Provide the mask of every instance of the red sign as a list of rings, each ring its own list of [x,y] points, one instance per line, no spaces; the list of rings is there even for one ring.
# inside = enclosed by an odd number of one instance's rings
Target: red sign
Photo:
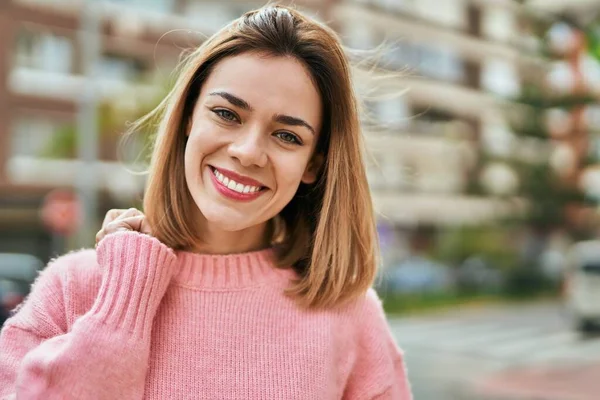
[[[42,205],[40,216],[45,226],[53,233],[61,235],[69,235],[73,233],[79,228],[79,224],[81,220],[81,204],[76,193],[70,190],[57,189],[49,193],[45,198]]]

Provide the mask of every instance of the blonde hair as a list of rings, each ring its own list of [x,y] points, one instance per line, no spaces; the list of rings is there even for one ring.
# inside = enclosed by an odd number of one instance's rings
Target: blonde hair
[[[267,6],[245,14],[228,25],[207,40],[182,62],[179,76],[172,90],[155,109],[132,126],[132,131],[157,118],[160,122],[154,145],[143,209],[157,238],[174,249],[188,249],[201,240],[198,229],[187,216],[192,215],[195,204],[185,182],[184,161],[187,127],[202,86],[216,64],[226,58],[247,52],[294,57],[305,65],[321,95],[323,104],[323,126],[315,152],[324,158],[317,182],[312,185],[301,184],[295,196],[279,215],[285,227],[285,236],[276,244],[277,264],[282,267],[293,266],[300,278],[285,292],[305,308],[329,308],[340,305],[365,293],[372,284],[376,274],[378,249],[374,214],[366,174],[357,100],[353,90],[349,63],[337,36],[331,29],[316,22],[293,9],[282,6]]]

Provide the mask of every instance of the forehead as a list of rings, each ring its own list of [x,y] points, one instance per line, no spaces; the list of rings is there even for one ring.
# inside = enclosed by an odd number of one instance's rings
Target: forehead
[[[321,100],[318,90],[305,66],[293,57],[271,56],[252,53],[245,53],[240,55],[225,58],[217,64],[202,87],[201,97],[205,97],[209,93],[215,90],[221,90],[229,92],[241,98],[250,104],[257,112],[266,111],[294,116],[309,120],[314,125],[320,126],[321,118]]]

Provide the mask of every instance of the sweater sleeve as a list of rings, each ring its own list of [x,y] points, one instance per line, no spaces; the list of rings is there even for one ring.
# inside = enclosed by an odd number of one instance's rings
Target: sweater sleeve
[[[106,237],[97,248],[97,261],[102,271],[102,282],[96,298],[90,310],[75,321],[69,331],[66,324],[65,296],[69,296],[65,279],[70,268],[85,268],[85,266],[69,265],[73,260],[72,256],[61,257],[48,266],[36,281],[25,303],[13,317],[8,320],[0,335],[0,399],[142,399],[150,350],[150,337],[153,319],[172,276],[176,258],[174,252],[154,238],[135,232],[120,232]]]
[[[343,399],[348,400],[413,400],[405,366],[403,353],[396,344],[386,320],[385,314],[380,300],[374,290],[370,289],[365,298],[360,311],[357,315],[356,323],[359,324],[358,347],[356,354],[356,358],[345,389]]]

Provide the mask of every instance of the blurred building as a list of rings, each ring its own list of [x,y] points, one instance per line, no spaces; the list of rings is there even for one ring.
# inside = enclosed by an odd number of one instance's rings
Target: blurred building
[[[473,179],[474,167],[480,146],[492,146],[500,152],[510,150],[510,138],[502,117],[502,99],[518,94],[520,66],[532,61],[528,55],[529,38],[519,35],[516,4],[511,0],[327,0],[304,0],[294,2],[321,20],[332,25],[350,48],[371,49],[384,41],[390,45],[382,54],[382,64],[392,69],[405,71],[397,86],[407,92],[393,100],[368,102],[367,107],[386,129],[368,133],[368,143],[373,159],[368,173],[386,232],[452,224],[479,223],[510,211],[503,203],[483,196],[466,194]],[[73,187],[79,166],[72,132],[78,117],[81,96],[86,80],[83,75],[84,53],[81,42],[82,0],[5,0],[0,3],[0,232],[12,232],[16,225],[29,226],[31,231],[44,232],[37,212],[46,193],[55,187]],[[182,50],[196,44],[242,12],[260,6],[264,1],[142,0],[100,0],[89,2],[98,6],[100,52],[94,80],[99,102],[112,102],[122,109],[137,108],[139,102],[161,96],[160,82],[168,80]],[[117,160],[115,136],[102,131],[97,165],[100,211],[128,203],[142,192],[143,177],[130,174]],[[504,171],[486,171],[490,191],[501,193],[514,184]],[[17,245],[0,237],[0,244]]]
[[[513,211],[508,205],[483,193],[471,191],[474,182],[484,187],[489,194],[503,194],[511,191],[516,183],[509,170],[493,169],[479,174],[476,164],[480,150],[484,147],[506,153],[511,151],[511,136],[503,116],[503,106],[507,98],[518,96],[520,89],[520,74],[523,68],[537,62],[533,55],[531,39],[520,34],[518,14],[519,6],[512,0],[487,1],[483,0],[347,0],[337,4],[332,13],[340,23],[339,29],[350,46],[368,50],[384,42],[388,44],[382,63],[388,68],[404,71],[403,84],[407,93],[394,100],[373,103],[372,111],[388,129],[369,134],[370,149],[375,160],[370,171],[376,206],[383,216],[382,221],[395,228],[396,239],[412,232],[433,232],[440,227],[463,224],[476,224],[492,220]],[[397,243],[390,247],[397,249]]]
[[[85,49],[81,33],[83,17],[83,0],[4,0],[0,2],[0,251],[31,252],[46,260],[52,251],[51,236],[40,217],[40,209],[47,193],[56,188],[74,189],[81,166],[78,159],[76,130],[84,88],[91,83],[84,77]],[[198,45],[205,37],[248,10],[263,5],[258,1],[128,0],[87,1],[93,6],[98,22],[97,36],[100,46],[93,82],[98,104],[113,103],[118,110],[137,108],[141,102],[159,98],[183,50]],[[98,160],[94,163],[99,199],[98,213],[103,215],[107,208],[129,206],[133,200],[141,198],[145,177],[129,173],[117,157],[118,134],[102,131],[103,124],[99,122]],[[321,17],[326,17],[328,2],[306,0],[299,2]],[[133,143],[132,154],[141,150]],[[101,112],[98,118],[106,118]]]

